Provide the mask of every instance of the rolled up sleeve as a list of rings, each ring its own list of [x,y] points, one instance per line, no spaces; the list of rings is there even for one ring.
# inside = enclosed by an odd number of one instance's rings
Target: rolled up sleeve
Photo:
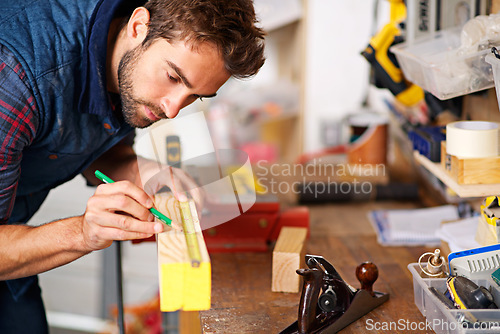
[[[20,166],[23,149],[31,144],[34,140],[38,123],[38,112],[33,94],[24,70],[21,65],[15,58],[12,53],[4,47],[0,45],[0,224],[4,224],[8,222],[10,216],[14,205],[17,186],[20,175]]]

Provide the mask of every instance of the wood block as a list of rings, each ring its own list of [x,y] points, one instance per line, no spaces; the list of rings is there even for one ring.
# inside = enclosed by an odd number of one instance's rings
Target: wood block
[[[500,156],[484,158],[461,158],[446,153],[446,145],[444,141],[441,144],[441,164],[445,171],[459,184],[485,184],[500,183],[500,173],[498,173],[500,166]]]
[[[295,271],[305,266],[303,266],[305,254],[305,242],[307,235],[307,228],[299,227],[282,227],[273,252],[272,277],[272,292],[299,292],[300,286],[300,277]]]
[[[211,303],[211,265],[210,260],[202,234],[194,202],[190,200],[190,207],[201,255],[201,261],[199,267],[193,267],[188,253],[188,249],[184,232],[174,229],[157,235],[159,274],[160,296],[160,311],[167,312],[180,310],[189,311],[209,310]],[[181,217],[180,210],[178,201],[170,194],[162,193],[155,195],[155,203],[158,210],[174,221],[181,222]]]
[[[496,231],[496,227],[493,226],[487,223],[485,219],[481,215],[478,219],[478,226],[476,231],[475,240],[482,246],[487,246],[494,245],[498,243],[498,237]]]

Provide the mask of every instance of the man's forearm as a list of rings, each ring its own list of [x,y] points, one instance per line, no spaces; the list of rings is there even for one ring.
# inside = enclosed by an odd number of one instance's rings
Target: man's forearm
[[[82,221],[82,217],[78,216],[57,221],[37,227],[33,227],[24,225],[4,225],[0,226],[0,280],[4,280],[24,277],[43,272],[63,265],[73,261],[90,252],[85,246],[81,231]]]

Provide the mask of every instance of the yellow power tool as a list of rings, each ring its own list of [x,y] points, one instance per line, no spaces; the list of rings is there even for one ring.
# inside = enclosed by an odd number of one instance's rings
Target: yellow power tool
[[[361,54],[368,60],[372,67],[376,86],[380,88],[388,88],[400,103],[410,107],[415,105],[424,99],[424,91],[418,86],[406,80],[400,68],[395,56],[389,49],[393,45],[402,41],[401,32],[398,26],[406,17],[406,7],[403,0],[389,0],[391,4],[390,22],[383,27],[376,35],[371,38],[369,44]]]

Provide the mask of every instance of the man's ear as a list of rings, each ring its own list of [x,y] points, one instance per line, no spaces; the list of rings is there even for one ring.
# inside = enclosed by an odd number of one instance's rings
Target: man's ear
[[[138,44],[142,43],[146,36],[148,31],[148,26],[150,18],[149,12],[146,8],[142,7],[137,7],[134,11],[130,17],[127,26],[127,36],[132,39]]]

